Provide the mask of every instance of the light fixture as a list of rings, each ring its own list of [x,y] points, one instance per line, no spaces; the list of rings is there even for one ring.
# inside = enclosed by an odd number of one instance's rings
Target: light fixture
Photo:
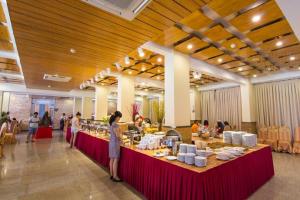
[[[159,80],[160,80],[160,76],[157,76],[156,79]]]
[[[190,50],[194,47],[193,46],[192,44],[188,44],[187,47],[188,50]]]
[[[82,90],[83,89],[83,85],[81,83],[80,85],[80,89]]]
[[[300,70],[300,67],[298,67],[298,70]]]
[[[76,53],[76,50],[73,48],[71,48],[70,51],[72,54]]]
[[[84,83],[82,83],[82,87],[85,88],[86,86],[86,84]]]
[[[51,85],[48,85],[48,88],[51,88]]]
[[[128,71],[128,74],[131,75],[132,73],[132,71]]]
[[[277,41],[276,44],[277,47],[279,47],[283,45],[283,42],[281,41]]]
[[[130,64],[130,60],[128,56],[126,56],[125,59],[125,64],[128,65]]]
[[[267,70],[270,71],[272,70],[271,67],[268,67]]]
[[[289,59],[290,61],[294,61],[296,58],[294,56],[290,56]]]
[[[229,46],[233,49],[236,48],[236,44],[233,43]]]
[[[102,86],[104,86],[104,83],[101,83]]]
[[[95,81],[95,82],[99,82],[99,77],[97,75],[94,77]]]
[[[160,73],[162,71],[159,69],[157,69],[157,72]]]
[[[143,64],[141,70],[142,71],[146,71],[146,68]]]
[[[240,67],[239,66],[238,71],[242,71],[243,69],[244,68]]]
[[[111,73],[111,69],[109,68],[110,67],[106,68],[106,73],[109,74]]]
[[[196,88],[199,88],[199,85],[196,85]]]
[[[252,22],[254,22],[255,23],[260,21],[261,19],[261,15],[256,15],[252,17]]]
[[[222,57],[221,59],[220,57],[217,61],[219,62],[217,63],[222,63],[223,61]]]
[[[164,94],[164,91],[162,91],[161,94]]]
[[[142,48],[138,48],[138,53],[140,57],[144,57],[145,54]]]
[[[200,79],[202,75],[201,74],[200,72],[193,72],[193,75],[194,79]]]
[[[94,84],[95,83],[93,78],[90,79],[91,84]]]
[[[102,80],[104,77],[103,72],[100,72],[99,75],[99,76]]]
[[[254,78],[258,76],[256,75],[255,73],[253,76]]]
[[[158,57],[157,60],[157,62],[160,62],[158,63],[162,62],[162,58],[160,57]]]
[[[141,85],[144,86],[145,84],[145,82],[142,82]]]
[[[146,4],[150,1],[148,0],[144,0],[143,2],[138,5],[138,7],[136,7],[133,11],[133,13],[138,13],[145,5],[146,7]]]
[[[118,71],[121,71],[122,69],[121,65],[119,63],[115,63],[115,65]]]
[[[146,87],[145,91],[147,92],[148,90]]]

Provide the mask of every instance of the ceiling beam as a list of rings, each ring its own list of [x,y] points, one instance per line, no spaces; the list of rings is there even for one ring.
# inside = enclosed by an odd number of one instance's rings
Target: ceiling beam
[[[253,78],[251,78],[251,83],[255,84],[268,82],[272,82],[286,80],[300,78],[300,72],[299,70],[297,71],[280,71],[276,73],[271,74],[271,75],[259,77]]]

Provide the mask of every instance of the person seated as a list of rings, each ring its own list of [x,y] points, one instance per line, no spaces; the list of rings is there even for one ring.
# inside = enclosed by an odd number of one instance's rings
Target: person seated
[[[224,126],[225,124],[224,131],[228,131],[232,130],[232,128],[230,124],[226,121],[224,121]]]
[[[203,124],[205,128],[208,128],[209,127],[209,123],[208,120],[204,120],[204,124]]]
[[[200,125],[199,126],[199,121],[195,120],[191,128],[192,133],[197,133],[199,131]]]
[[[218,134],[222,134],[224,130],[224,125],[221,121],[217,121],[217,124],[215,128],[216,129],[216,133]]]
[[[46,111],[43,116],[41,121],[40,125],[44,127],[48,127],[52,126],[52,122],[51,118],[48,113],[48,111]]]

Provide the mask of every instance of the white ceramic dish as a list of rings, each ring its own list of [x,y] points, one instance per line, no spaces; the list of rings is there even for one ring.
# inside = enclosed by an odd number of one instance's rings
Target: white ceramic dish
[[[166,156],[166,159],[171,161],[176,160],[177,160],[177,157],[175,156]]]

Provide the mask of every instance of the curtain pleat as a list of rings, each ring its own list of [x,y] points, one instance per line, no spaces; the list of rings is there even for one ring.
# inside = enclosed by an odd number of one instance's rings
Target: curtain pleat
[[[269,83],[257,84],[254,87],[254,91],[256,102],[256,118],[258,126],[288,126],[291,130],[293,134],[296,127],[300,126],[300,80],[296,78],[295,80],[281,81]]]
[[[241,110],[241,98],[240,87],[233,88],[229,88],[217,90],[205,91],[200,92],[200,98],[201,120],[209,120],[210,125],[214,125],[218,120],[224,121],[228,121],[231,125],[235,125],[239,130],[241,126],[242,111]]]

